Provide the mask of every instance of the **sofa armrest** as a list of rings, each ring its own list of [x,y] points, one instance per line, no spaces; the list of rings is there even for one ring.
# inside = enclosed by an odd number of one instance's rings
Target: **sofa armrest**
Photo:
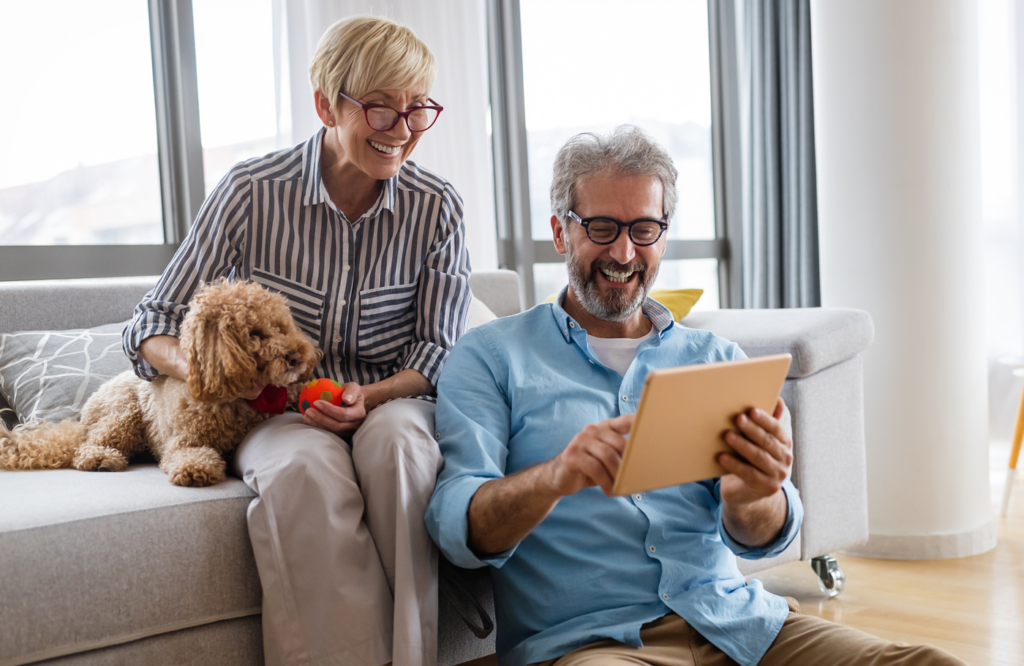
[[[841,362],[868,348],[874,339],[874,325],[869,314],[860,310],[840,308],[795,308],[791,309],[734,309],[693,312],[680,322],[688,327],[709,330],[722,337],[738,344],[749,357],[789,352],[793,357],[789,378],[804,377]]]
[[[788,352],[794,357],[782,394],[791,411],[794,446],[793,480],[801,494],[805,512],[800,538],[799,558],[804,560],[830,553],[866,540],[868,535],[862,352],[873,342],[874,330],[870,314],[854,309],[811,308],[766,310],[726,310],[692,313],[681,322],[686,326],[709,330],[738,344],[749,357]],[[787,551],[781,557],[744,563],[743,570],[746,574],[794,559],[797,554]]]

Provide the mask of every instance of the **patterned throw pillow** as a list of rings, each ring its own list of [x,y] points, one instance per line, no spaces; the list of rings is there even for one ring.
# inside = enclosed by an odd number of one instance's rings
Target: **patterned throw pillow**
[[[88,399],[106,380],[132,367],[122,350],[121,333],[128,322],[123,322],[94,328],[62,331],[34,331],[0,334],[0,394],[13,408],[22,423],[37,419],[57,421],[75,417]]]

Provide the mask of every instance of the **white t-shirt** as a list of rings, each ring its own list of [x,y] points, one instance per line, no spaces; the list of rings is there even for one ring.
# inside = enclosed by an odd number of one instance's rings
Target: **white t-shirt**
[[[592,336],[588,336],[587,340],[601,363],[623,376],[634,359],[639,345],[646,340],[652,337],[656,332],[653,326],[649,333],[639,338],[599,338]]]

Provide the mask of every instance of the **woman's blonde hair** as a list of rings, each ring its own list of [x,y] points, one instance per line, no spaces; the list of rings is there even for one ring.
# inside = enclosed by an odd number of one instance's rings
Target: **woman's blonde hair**
[[[311,84],[330,100],[331,110],[335,111],[340,91],[356,99],[374,90],[389,88],[406,88],[413,85],[421,84],[428,93],[435,80],[437,68],[434,56],[412,30],[384,17],[372,16],[353,16],[341,20],[329,27],[321,38],[309,68]]]

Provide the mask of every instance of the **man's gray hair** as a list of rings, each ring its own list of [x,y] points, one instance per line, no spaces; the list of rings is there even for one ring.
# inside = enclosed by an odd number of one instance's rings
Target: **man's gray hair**
[[[555,159],[550,194],[552,212],[564,226],[568,221],[568,211],[577,205],[577,188],[582,179],[610,168],[625,175],[651,176],[659,179],[664,187],[663,212],[668,220],[672,218],[677,200],[676,182],[678,173],[666,151],[645,131],[633,125],[620,125],[611,133],[604,136],[588,132],[574,136],[560,149]]]

